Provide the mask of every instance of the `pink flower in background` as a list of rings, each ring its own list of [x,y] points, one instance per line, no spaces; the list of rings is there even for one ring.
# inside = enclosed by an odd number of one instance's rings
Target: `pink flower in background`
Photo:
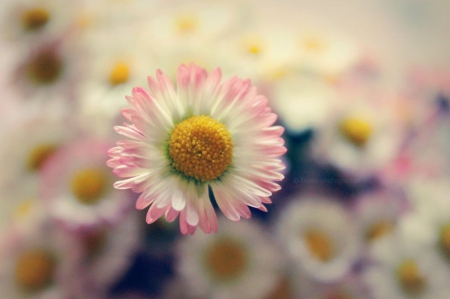
[[[270,196],[281,187],[275,182],[283,179],[281,171],[285,168],[279,156],[285,153],[284,140],[280,137],[285,129],[273,125],[277,117],[268,106],[268,100],[247,80],[233,77],[221,83],[222,76],[219,67],[208,74],[206,70],[192,63],[188,66],[182,65],[178,68],[176,90],[170,79],[158,69],[156,78],[148,77],[150,92],[136,86],[127,100],[131,107],[122,109],[122,114],[131,124],[115,127],[118,133],[130,139],[117,141],[117,146],[109,150],[110,159],[107,163],[118,177],[126,178],[113,184],[118,189],[130,189],[141,194],[136,203],[137,210],[150,206],[147,215],[147,223],[152,223],[164,215],[169,223],[179,217],[181,233],[193,234],[198,226],[206,233],[217,232],[218,227],[217,218],[209,196],[210,187],[221,211],[231,220],[238,221],[240,217],[249,218],[251,214],[249,206],[267,211],[265,204],[271,203]]]

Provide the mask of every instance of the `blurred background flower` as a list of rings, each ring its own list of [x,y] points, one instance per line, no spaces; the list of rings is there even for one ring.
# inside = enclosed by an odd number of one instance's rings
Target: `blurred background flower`
[[[48,0],[5,0],[0,3],[0,102],[0,162],[0,293],[6,298],[165,298],[201,299],[210,298],[333,299],[450,298],[450,256],[450,86],[450,40],[448,36],[450,5],[440,0],[347,1],[345,5],[334,1],[212,0],[110,0],[88,1]],[[198,230],[193,236],[181,236],[177,221],[169,222],[163,217],[147,226],[144,211],[134,209],[139,194],[113,189],[114,176],[106,164],[108,149],[121,137],[112,129],[126,120],[119,114],[134,86],[147,87],[147,77],[160,69],[173,81],[180,64],[192,62],[210,71],[220,66],[224,80],[235,75],[250,79],[278,115],[277,125],[285,126],[284,180],[280,182],[282,189],[273,195],[267,212],[249,206],[252,217],[236,223],[220,216],[218,234],[205,234]],[[220,211],[213,194],[209,191],[214,210]]]

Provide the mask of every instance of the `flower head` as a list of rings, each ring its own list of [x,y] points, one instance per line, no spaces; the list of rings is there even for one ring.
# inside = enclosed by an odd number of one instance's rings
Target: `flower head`
[[[278,126],[272,126],[277,117],[268,106],[268,100],[258,93],[248,80],[232,77],[221,84],[221,71],[218,67],[208,74],[206,70],[192,63],[188,66],[180,65],[177,75],[177,89],[165,74],[158,70],[156,78],[148,77],[150,92],[140,87],[133,88],[132,95],[126,97],[131,107],[122,109],[122,114],[131,124],[115,127],[117,132],[131,139],[118,141],[116,146],[109,151],[111,159],[107,162],[117,176],[125,179],[114,183],[117,189],[131,189],[135,192],[142,192],[136,203],[138,210],[150,206],[147,216],[147,223],[152,223],[164,215],[169,222],[180,216],[180,229],[183,234],[193,234],[198,226],[206,233],[217,232],[217,218],[209,197],[210,187],[220,209],[231,220],[238,221],[240,217],[249,218],[251,214],[248,206],[266,211],[264,204],[271,203],[269,197],[281,187],[273,181],[282,181],[284,165],[278,157],[285,153],[284,141],[280,137],[284,129]]]
[[[281,250],[277,244],[258,222],[250,220],[240,224],[227,221],[223,217],[219,217],[221,229],[217,234],[212,236],[202,233],[197,233],[193,237],[180,240],[176,247],[177,259],[176,269],[178,276],[185,284],[184,296],[195,298],[263,298],[276,287],[285,266],[283,255],[279,255]]]

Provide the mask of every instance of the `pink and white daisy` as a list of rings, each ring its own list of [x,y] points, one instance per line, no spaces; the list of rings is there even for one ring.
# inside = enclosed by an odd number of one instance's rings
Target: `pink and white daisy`
[[[360,255],[361,241],[357,233],[357,227],[350,214],[343,206],[329,199],[314,195],[307,197],[297,197],[284,209],[276,224],[278,235],[281,242],[286,248],[289,255],[298,269],[313,279],[325,283],[332,283],[341,279],[350,273],[352,267],[358,262]]]
[[[2,236],[1,242],[2,248],[0,251],[1,258],[0,267],[0,288],[2,296],[6,298],[22,299],[33,298],[72,298],[71,296],[75,290],[73,286],[79,279],[76,277],[82,256],[82,249],[72,236],[64,232],[47,219],[40,221],[36,221],[31,231],[23,232],[13,232],[6,236]]]
[[[90,228],[115,223],[121,219],[126,211],[130,210],[130,200],[129,195],[112,188],[113,175],[108,170],[105,164],[107,157],[106,152],[110,145],[109,141],[83,138],[74,140],[56,152],[45,165],[40,178],[40,193],[52,217],[70,229]]]
[[[198,226],[206,233],[217,232],[218,227],[217,218],[209,197],[209,188],[211,188],[218,206],[229,219],[237,221],[242,217],[248,218],[252,215],[248,206],[266,211],[264,204],[271,203],[270,196],[281,187],[275,182],[284,178],[280,172],[285,166],[278,157],[285,153],[284,140],[280,137],[284,130],[281,126],[272,126],[277,117],[268,106],[268,100],[253,87],[249,79],[244,80],[235,76],[221,83],[221,71],[218,67],[209,73],[202,68],[192,63],[188,66],[182,64],[178,69],[176,90],[171,80],[159,69],[155,78],[148,77],[150,93],[141,87],[135,87],[127,100],[131,107],[122,109],[122,114],[131,124],[115,127],[117,132],[131,139],[118,141],[117,146],[109,150],[110,160],[106,163],[114,169],[114,174],[124,179],[113,184],[118,189],[131,189],[135,192],[142,192],[136,203],[138,210],[150,206],[146,220],[150,225],[164,214],[169,223],[179,216],[181,233],[193,234]]]
[[[218,217],[222,228],[216,235],[210,235],[200,232],[189,238],[181,239],[177,249],[178,262],[176,266],[176,270],[179,276],[185,283],[185,289],[182,298],[215,298],[219,299],[232,298],[240,299],[265,298],[278,284],[285,265],[284,256],[279,253],[281,249],[276,242],[258,222],[250,220],[237,223],[228,221],[223,217]]]

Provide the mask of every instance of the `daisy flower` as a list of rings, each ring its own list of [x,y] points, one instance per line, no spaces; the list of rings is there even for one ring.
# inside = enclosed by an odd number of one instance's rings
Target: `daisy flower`
[[[334,115],[319,129],[313,149],[313,154],[320,161],[327,160],[329,163],[347,173],[352,173],[364,177],[372,175],[374,171],[378,171],[387,165],[399,151],[404,141],[404,127],[402,122],[397,118],[398,114],[392,108],[396,103],[398,98],[394,94],[379,92],[371,87],[360,86],[356,88],[345,89],[339,93],[338,98],[343,104],[335,107]]]
[[[309,198],[291,202],[284,211],[277,224],[278,234],[282,243],[287,249],[294,262],[300,269],[316,280],[324,282],[333,282],[341,278],[349,272],[351,268],[357,261],[359,257],[360,242],[355,224],[352,220],[349,213],[341,206],[337,203],[321,198]]]
[[[352,68],[361,58],[361,50],[355,41],[333,34],[322,32],[303,32],[299,34],[297,49],[298,57],[297,61],[304,70],[332,77],[338,76]]]
[[[441,299],[448,298],[449,291],[448,284],[450,277],[449,272],[447,267],[439,255],[438,250],[418,240],[417,236],[424,232],[415,230],[412,234],[413,228],[402,224],[395,234],[378,242],[374,251],[374,258],[375,262],[366,268],[364,274],[365,280],[375,299],[380,298],[405,299],[409,298],[420,299],[437,298]]]
[[[76,21],[80,6],[69,1],[47,0],[21,0],[17,1],[3,1],[1,4],[1,19],[0,28],[2,35],[11,41],[15,41],[24,42],[30,45],[40,39],[44,35],[49,35],[59,34],[70,29],[70,28]]]
[[[449,177],[439,177],[441,178],[423,179],[417,179],[411,182],[407,188],[408,194],[414,208],[413,217],[414,222],[420,227],[425,230],[429,244],[438,250],[446,266],[450,271],[450,208],[448,204],[448,196],[450,189],[450,181]]]
[[[314,299],[352,299],[363,298],[365,299],[372,298],[369,294],[365,285],[359,275],[352,274],[337,282],[332,284],[315,283],[314,282],[309,295],[303,298]]]
[[[197,233],[192,238],[182,239],[177,248],[179,260],[177,266],[177,271],[186,284],[187,288],[186,293],[194,298],[240,298],[244,299],[261,298],[276,286],[278,279],[283,267],[283,258],[279,254],[279,249],[258,223],[250,220],[239,224],[227,221],[223,218],[220,220],[222,227],[218,234],[210,236],[204,233]]]
[[[391,234],[394,230],[398,221],[407,208],[407,204],[406,201],[400,193],[393,190],[375,190],[377,191],[365,194],[359,198],[354,211],[354,215],[359,225],[359,232],[366,245],[370,247],[379,240]]]
[[[322,126],[333,111],[334,107],[342,103],[337,102],[336,88],[331,84],[329,80],[325,80],[321,77],[302,73],[297,70],[280,73],[278,78],[272,81],[269,87],[272,96],[271,104],[280,117],[288,133],[296,134],[308,129]]]
[[[135,44],[142,40],[142,36],[135,34],[137,24],[131,23],[126,26],[87,26],[80,38],[80,43],[85,52],[85,63],[89,65],[78,87],[77,107],[78,111],[76,117],[81,125],[89,126],[89,132],[96,131],[102,136],[112,134],[110,126],[118,124],[117,120],[120,115],[120,109],[126,107],[126,102],[120,98],[134,86],[146,83],[145,76],[147,67],[152,65],[152,61],[156,61],[149,48],[144,44],[139,47],[131,47],[126,45]],[[118,35],[114,39],[110,38],[113,35]]]
[[[28,109],[36,112],[45,113],[65,113],[72,112],[68,115],[72,117],[73,109],[73,104],[76,98],[77,86],[80,79],[79,72],[84,69],[83,61],[79,59],[82,55],[75,34],[67,34],[59,36],[45,36],[31,47],[25,49],[17,48],[16,50],[21,57],[20,61],[13,72],[8,79],[9,83],[21,98],[22,109]]]
[[[85,280],[84,288],[88,286],[102,294],[106,294],[108,289],[123,275],[132,261],[132,258],[139,246],[139,242],[141,238],[141,232],[136,211],[130,211],[123,220],[113,225],[104,225],[91,229],[80,231],[76,236],[84,251],[84,258],[81,271]]]
[[[180,65],[177,76],[177,91],[167,76],[158,69],[156,78],[148,77],[150,92],[140,87],[133,88],[132,95],[126,97],[131,108],[122,109],[122,115],[133,124],[115,127],[117,132],[131,139],[117,142],[117,146],[109,150],[110,160],[106,163],[114,169],[114,174],[124,179],[113,184],[118,189],[131,189],[135,192],[142,192],[136,203],[138,210],[150,206],[147,215],[147,223],[153,223],[164,214],[169,223],[178,217],[182,234],[193,234],[198,226],[206,233],[217,232],[218,226],[216,215],[209,197],[210,188],[221,211],[231,220],[238,221],[241,217],[248,218],[252,215],[248,206],[267,211],[264,205],[271,202],[269,197],[281,187],[273,181],[282,181],[284,165],[278,157],[286,152],[282,138],[283,128],[279,126],[272,126],[277,117],[268,106],[268,100],[257,92],[248,80],[232,77],[221,84],[221,71],[218,67],[209,73],[192,63],[188,66]]]
[[[75,274],[77,273],[82,251],[79,245],[72,236],[66,234],[50,222],[48,218],[44,221],[35,223],[32,230],[24,234],[14,233],[14,236],[9,235],[7,240],[3,239],[1,243],[4,244],[1,252],[0,275],[0,287],[2,294],[5,298],[23,299],[32,298],[69,298],[73,291],[72,284],[77,281]]]
[[[109,223],[116,223],[130,207],[130,203],[128,195],[112,187],[113,176],[104,163],[107,157],[106,152],[111,143],[103,140],[82,138],[72,141],[59,150],[47,162],[40,177],[40,193],[53,218],[66,225],[69,229],[90,228]]]
[[[32,196],[36,197],[38,190],[38,177],[47,161],[73,134],[72,128],[59,117],[56,118],[48,116],[33,119],[25,121],[13,129],[4,140],[8,142],[9,147],[5,147],[0,150],[0,159],[5,173],[0,178],[0,186],[9,190],[16,190],[24,189],[34,190]]]

